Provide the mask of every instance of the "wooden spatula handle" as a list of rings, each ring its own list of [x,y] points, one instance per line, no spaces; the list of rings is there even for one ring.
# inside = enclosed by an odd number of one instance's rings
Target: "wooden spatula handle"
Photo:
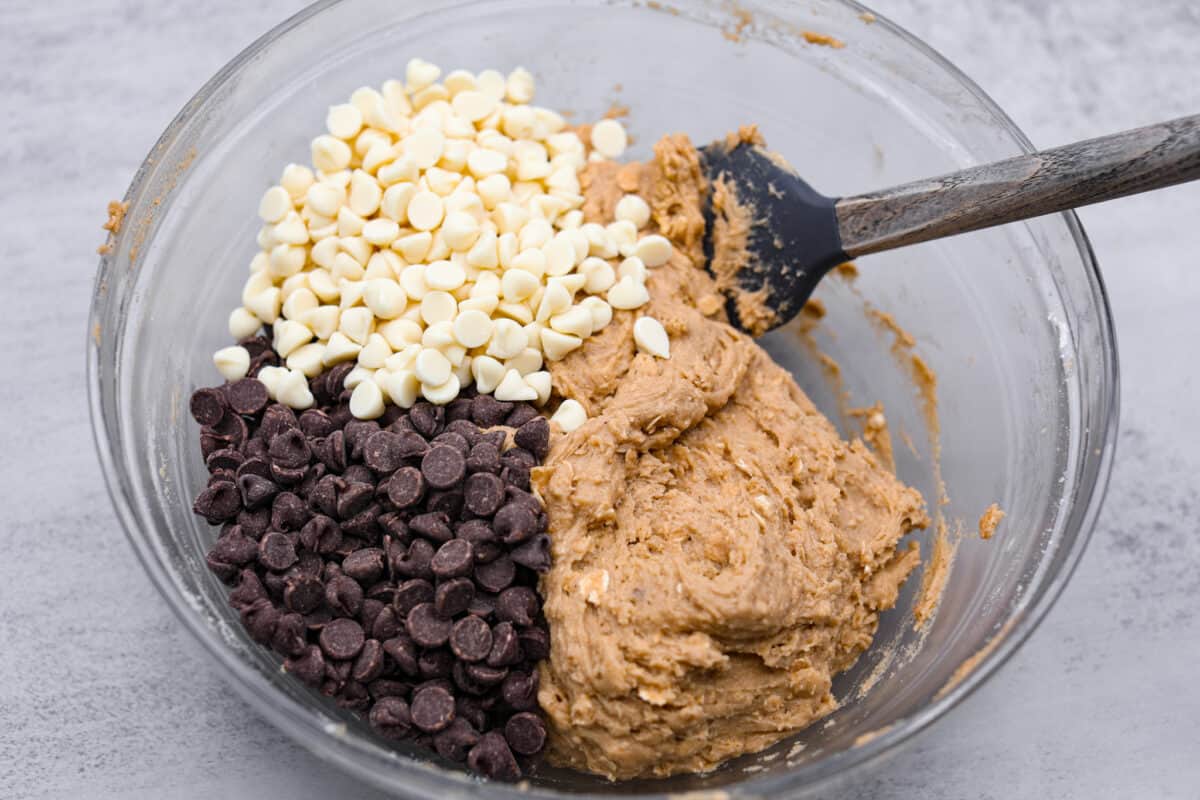
[[[1200,178],[1200,114],[1027,155],[885,190],[838,200],[836,209],[843,250],[852,257],[1051,213]]]

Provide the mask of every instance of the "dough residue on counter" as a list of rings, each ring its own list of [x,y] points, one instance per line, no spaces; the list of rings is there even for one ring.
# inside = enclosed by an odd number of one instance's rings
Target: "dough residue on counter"
[[[586,345],[551,367],[556,391],[583,404],[590,418],[580,429],[555,438],[544,466],[534,470],[533,483],[546,506],[552,534],[553,566],[540,584],[552,633],[551,657],[542,664],[539,701],[549,720],[551,760],[615,779],[706,771],[735,756],[762,749],[833,711],[832,677],[850,666],[871,643],[880,612],[894,605],[901,585],[920,560],[916,543],[898,546],[904,534],[929,523],[920,494],[901,483],[861,441],[845,442],[796,384],[751,338],[725,324],[718,287],[703,269],[701,201],[706,191],[696,152],[684,135],[659,141],[652,161],[642,165],[593,164],[583,176],[587,218],[609,220],[622,193],[636,191],[649,200],[655,226],[676,245],[672,260],[651,272],[647,313],[662,322],[671,338],[670,360],[638,354],[631,336],[635,313],[622,312]]]

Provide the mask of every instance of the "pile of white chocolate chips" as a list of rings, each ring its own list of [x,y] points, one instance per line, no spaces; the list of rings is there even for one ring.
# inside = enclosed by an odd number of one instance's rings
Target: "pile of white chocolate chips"
[[[274,400],[299,410],[314,404],[307,380],[339,362],[356,361],[346,380],[353,416],[364,420],[381,416],[388,401],[407,409],[420,399],[445,405],[468,386],[504,401],[548,402],[552,381],[544,363],[560,360],[609,323],[615,309],[636,309],[647,303],[646,271],[668,261],[673,247],[663,235],[639,235],[651,216],[646,201],[628,194],[616,206],[616,220],[606,225],[584,219],[580,174],[589,161],[619,158],[628,140],[618,121],[606,118],[591,127],[589,149],[557,112],[531,105],[535,83],[527,70],[448,73],[418,58],[407,64],[405,80],[356,90],[348,103],[329,108],[325,133],[311,141],[312,167],[289,163],[277,184],[266,191],[257,210],[264,223],[239,306],[229,317],[229,332],[239,340],[271,324],[274,348],[287,366],[263,368],[258,375]],[[645,315],[635,322],[635,340],[644,353],[669,358],[668,336],[659,321]],[[219,349],[213,361],[227,380],[245,377],[251,358],[243,347]],[[551,420],[571,431],[586,421],[582,405],[565,399]]]

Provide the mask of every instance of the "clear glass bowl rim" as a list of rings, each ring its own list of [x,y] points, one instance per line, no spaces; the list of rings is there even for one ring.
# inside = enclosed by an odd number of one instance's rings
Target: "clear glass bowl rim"
[[[878,760],[950,710],[985,683],[1029,637],[1057,600],[1077,565],[1092,534],[1110,479],[1118,432],[1120,383],[1116,339],[1107,293],[1090,241],[1073,211],[1061,215],[1074,242],[1086,274],[1103,350],[1099,355],[1100,372],[1093,399],[1101,412],[1083,436],[1079,469],[1081,480],[1070,512],[1075,524],[1064,531],[1064,551],[1058,566],[1014,613],[981,660],[959,683],[910,716],[899,721],[869,741],[785,773],[748,779],[728,788],[730,795],[770,796],[815,790],[851,769]],[[214,637],[175,589],[168,574],[149,545],[128,496],[129,483],[115,456],[113,422],[116,400],[111,388],[100,384],[100,347],[91,335],[114,299],[105,289],[120,264],[110,253],[117,253],[131,226],[126,226],[113,237],[111,252],[100,257],[87,329],[87,388],[94,443],[109,495],[126,536],[152,582],[184,626],[224,668],[245,697],[262,680]],[[266,692],[253,692],[259,700],[256,710],[316,755],[375,785],[418,798],[411,791],[452,792],[456,785],[421,770],[411,770],[403,786],[363,772],[371,755],[323,729],[312,714],[306,713],[283,695],[269,688]],[[290,30],[343,0],[317,0],[260,36],[206,82],[172,120],[139,167],[123,199],[134,209],[155,166],[155,155],[164,151],[184,126],[220,88]],[[858,14],[872,13],[876,24],[922,55],[970,93],[1023,152],[1034,152],[1033,144],[993,99],[940,53],[884,16],[853,0],[831,0]],[[559,796],[532,788],[531,794]],[[580,798],[602,795],[572,794]]]

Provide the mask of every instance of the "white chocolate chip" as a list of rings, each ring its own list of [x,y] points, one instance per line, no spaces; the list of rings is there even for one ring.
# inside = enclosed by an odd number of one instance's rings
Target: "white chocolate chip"
[[[660,322],[652,317],[642,316],[634,323],[634,339],[637,346],[640,351],[666,360],[670,355],[670,344],[668,335]]]
[[[251,359],[249,353],[243,346],[231,346],[217,350],[213,356],[213,362],[218,371],[226,380],[233,381],[245,377],[248,371]]]
[[[434,386],[425,383],[421,383],[421,393],[426,400],[437,405],[445,405],[457,397],[461,389],[460,379],[452,372],[444,383]]]
[[[503,360],[514,357],[523,351],[529,343],[523,328],[513,320],[501,318],[495,321],[492,334],[487,347],[486,353],[494,358]]]
[[[626,131],[620,122],[614,119],[602,119],[591,128],[591,141],[593,149],[608,158],[615,159],[621,156],[626,148],[628,141]]]
[[[395,241],[392,246],[405,260],[413,264],[423,261],[431,248],[432,237],[430,233],[422,231],[403,236]]]
[[[275,383],[275,401],[297,410],[303,410],[311,407],[314,403],[314,399],[309,387],[307,378],[302,372],[292,369],[284,369]]]
[[[408,220],[412,227],[420,231],[429,231],[439,224],[443,218],[444,207],[441,197],[433,192],[426,190],[420,190],[415,193],[409,203],[407,209]]]
[[[441,321],[452,321],[457,312],[457,302],[452,295],[444,291],[430,291],[422,298],[420,308],[421,317],[428,326]]]
[[[552,329],[561,333],[573,335],[583,339],[591,335],[593,328],[593,320],[592,313],[586,308],[580,305],[576,305],[563,312],[549,318],[549,324]]]
[[[397,239],[400,233],[400,227],[397,222],[389,219],[373,219],[365,223],[362,229],[362,237],[366,242],[379,247],[387,246]]]
[[[562,401],[550,420],[551,424],[556,424],[564,433],[569,433],[581,427],[587,420],[586,412],[582,405],[573,399],[567,398]]]
[[[340,307],[332,305],[322,305],[302,313],[298,320],[311,329],[316,337],[323,341],[327,340],[337,331],[340,318]]]
[[[355,386],[351,394],[349,405],[351,413],[355,418],[364,420],[375,419],[381,416],[385,410],[383,394],[379,386],[372,380],[364,380]]]
[[[618,281],[607,293],[606,298],[613,309],[628,310],[638,308],[649,301],[649,295],[643,283],[636,282],[632,276],[627,276]]]
[[[282,305],[282,313],[286,318],[299,320],[302,314],[319,306],[319,302],[315,294],[307,288],[300,288],[288,294]]]
[[[311,150],[312,162],[317,169],[326,174],[333,173],[346,168],[350,163],[352,156],[352,150],[347,143],[333,136],[323,135],[315,138],[312,143]]]
[[[631,256],[624,259],[618,267],[616,273],[618,280],[629,276],[633,278],[635,282],[644,284],[647,277],[647,271],[646,266],[642,259],[636,256]]]
[[[468,349],[482,346],[488,342],[493,332],[494,324],[487,314],[479,310],[461,310],[452,324],[456,340]]]
[[[280,379],[287,374],[288,370],[286,368],[273,366],[263,366],[258,373],[255,378],[266,387],[270,398],[277,401],[277,396],[276,392]]]
[[[361,345],[352,340],[340,331],[335,331],[328,340],[322,356],[323,365],[329,366],[346,361],[355,360],[361,350]]]
[[[320,374],[324,368],[323,359],[326,346],[320,343],[314,342],[303,346],[292,352],[286,360],[287,368],[301,372],[307,377],[314,377]]]
[[[315,177],[311,169],[302,165],[291,163],[284,168],[280,180],[280,186],[285,189],[294,201],[303,198],[308,189],[315,181]]]
[[[637,194],[626,194],[617,203],[615,209],[615,220],[627,220],[633,223],[639,229],[644,227],[648,224],[651,214],[650,208],[644,199]]]
[[[484,355],[473,358],[471,362],[471,372],[476,387],[481,393],[488,394],[493,392],[506,375],[506,371],[502,363],[494,358]]]
[[[238,307],[229,315],[228,328],[231,335],[236,341],[256,334],[262,326],[262,322],[251,312],[244,307]]]
[[[365,344],[368,337],[372,330],[374,317],[369,308],[363,307],[354,307],[345,309],[341,313],[339,323],[339,330],[351,340],[361,345]]]
[[[411,408],[415,403],[420,393],[420,383],[413,372],[408,370],[390,372],[385,382],[385,388],[389,397],[394,404],[403,408]]]
[[[273,186],[265,192],[260,201],[258,211],[260,218],[266,223],[279,223],[288,213],[293,211],[292,198],[286,189],[281,186]]]
[[[526,383],[518,371],[514,369],[509,369],[493,392],[496,399],[507,402],[529,402],[537,399],[537,391]]]
[[[548,361],[558,361],[574,350],[582,345],[582,339],[576,336],[561,333],[551,329],[543,329],[540,335],[543,353]]]
[[[597,257],[587,257],[580,266],[580,272],[585,278],[584,290],[591,294],[600,294],[611,288],[616,281],[615,269],[605,260]]]
[[[440,386],[447,381],[452,371],[452,366],[450,362],[440,351],[430,348],[424,348],[417,357],[414,366],[414,372],[420,383],[432,386]]]
[[[402,142],[405,156],[419,169],[427,170],[435,165],[441,157],[445,147],[445,135],[439,130],[428,128],[423,128],[415,131]]]
[[[672,254],[673,248],[669,240],[659,234],[655,234],[641,238],[638,242],[634,252],[637,257],[641,258],[647,267],[657,267],[666,264]]]
[[[453,261],[445,260],[439,260],[430,264],[425,268],[424,279],[427,286],[431,289],[450,292],[458,288],[466,282],[466,275],[463,267]]]
[[[313,337],[313,333],[308,327],[297,321],[289,320],[283,320],[276,323],[273,327],[274,338],[273,347],[280,357],[286,358],[293,351],[311,341]]]
[[[352,390],[365,381],[369,381],[373,380],[374,371],[360,366],[355,366],[347,375],[343,382],[343,388]]]
[[[358,355],[358,362],[361,366],[371,369],[378,369],[383,367],[393,352],[386,339],[380,333],[373,333],[368,336],[367,340]]]
[[[552,381],[551,374],[546,371],[537,371],[524,375],[525,383],[536,392],[535,402],[539,405],[544,405],[548,400],[550,396],[552,388]]]

